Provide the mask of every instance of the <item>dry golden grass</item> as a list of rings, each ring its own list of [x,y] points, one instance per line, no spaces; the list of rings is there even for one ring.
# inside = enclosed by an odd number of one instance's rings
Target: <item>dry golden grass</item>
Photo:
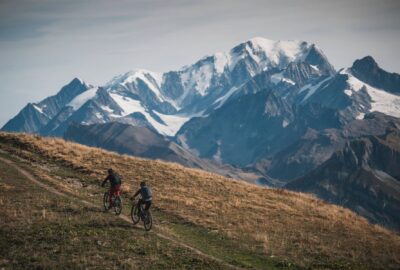
[[[114,218],[97,207],[85,206],[80,200],[73,197],[64,197],[47,191],[30,181],[14,167],[0,161],[0,269],[188,269],[227,269],[224,265],[199,255],[187,249],[161,238],[154,234],[147,234],[142,230],[131,226],[121,219]]]
[[[0,133],[0,142],[19,147],[17,155],[23,155],[25,151],[38,153],[48,160],[53,160],[86,173],[100,182],[103,178],[107,168],[111,167],[124,177],[123,190],[131,193],[137,188],[140,181],[146,181],[153,189],[155,205],[164,211],[180,217],[194,224],[222,232],[229,237],[241,241],[244,245],[262,247],[266,255],[288,260],[302,266],[346,265],[372,268],[398,268],[400,264],[400,235],[376,225],[371,225],[363,218],[344,208],[328,204],[309,195],[278,189],[269,189],[222,177],[218,175],[194,169],[189,169],[177,164],[136,158],[88,147],[58,139],[21,134]]]

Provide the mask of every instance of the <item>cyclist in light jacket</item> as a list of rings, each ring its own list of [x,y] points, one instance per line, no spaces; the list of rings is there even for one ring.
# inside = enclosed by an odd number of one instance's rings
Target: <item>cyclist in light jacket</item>
[[[145,206],[145,211],[148,211],[152,203],[152,194],[151,190],[146,184],[143,180],[140,184],[140,187],[131,199],[134,200],[132,199],[136,198],[140,193],[141,197],[138,202],[138,207],[140,210],[141,205],[144,204]]]

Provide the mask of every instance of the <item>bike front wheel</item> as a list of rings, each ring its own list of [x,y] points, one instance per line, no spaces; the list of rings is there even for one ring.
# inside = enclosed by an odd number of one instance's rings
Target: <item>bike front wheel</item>
[[[120,196],[116,196],[118,197],[115,197],[114,202],[114,210],[116,215],[120,215],[122,211],[122,200]]]
[[[152,216],[150,211],[146,211],[146,213],[144,215],[144,227],[146,231],[149,231],[152,227]]]
[[[134,225],[138,223],[140,221],[139,210],[137,204],[136,204],[132,206],[131,211],[131,218]]]
[[[110,209],[109,197],[109,193],[107,192],[104,193],[103,202],[104,210],[107,211]]]

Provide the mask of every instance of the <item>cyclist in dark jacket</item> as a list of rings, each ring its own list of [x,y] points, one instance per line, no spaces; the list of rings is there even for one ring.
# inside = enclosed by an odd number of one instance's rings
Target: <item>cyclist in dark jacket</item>
[[[110,181],[109,198],[110,207],[112,207],[112,195],[119,196],[120,196],[121,188],[120,190],[121,184],[121,178],[112,168],[108,169],[108,174],[107,176],[102,183],[101,185],[103,188],[107,181]]]
[[[139,210],[141,206],[143,203],[145,206],[145,211],[147,211],[150,207],[152,203],[152,194],[151,189],[147,186],[145,182],[142,181],[140,184],[140,187],[131,199],[135,199],[140,193],[141,197],[138,202],[138,206]]]

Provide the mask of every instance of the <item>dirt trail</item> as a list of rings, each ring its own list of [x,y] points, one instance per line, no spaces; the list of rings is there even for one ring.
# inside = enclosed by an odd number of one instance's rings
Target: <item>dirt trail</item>
[[[235,269],[245,269],[230,264],[221,259],[205,253],[187,244],[177,240],[165,234],[158,232],[154,231],[150,232],[155,234],[159,237],[169,241],[175,244],[185,248],[203,257],[208,259],[213,260],[228,268]],[[5,163],[13,167],[17,170],[29,180],[35,184],[48,191],[54,194],[70,199],[74,196],[62,192],[36,179],[33,175],[16,164],[11,160],[0,157],[0,161]],[[88,201],[75,197],[75,199],[78,199],[84,204],[91,207],[98,207],[98,206]],[[117,217],[133,225],[131,219],[127,216],[122,214]],[[157,230],[162,230],[162,228],[158,226]]]

